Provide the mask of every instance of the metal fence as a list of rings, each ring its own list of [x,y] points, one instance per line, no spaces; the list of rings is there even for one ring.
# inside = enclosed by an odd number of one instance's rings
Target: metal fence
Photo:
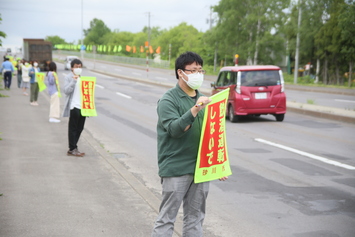
[[[83,57],[88,59],[112,62],[117,63],[129,64],[136,65],[141,65],[143,66],[147,64],[147,60],[144,58],[139,58],[129,57],[110,55],[97,54],[84,52]],[[169,68],[169,61],[165,60],[162,60],[158,58],[154,58],[156,59],[148,59],[149,61],[149,66],[153,67],[162,68]],[[53,56],[54,54],[61,55],[68,55],[77,56],[81,59],[81,52],[75,51],[67,51],[55,50],[57,51],[53,51]]]

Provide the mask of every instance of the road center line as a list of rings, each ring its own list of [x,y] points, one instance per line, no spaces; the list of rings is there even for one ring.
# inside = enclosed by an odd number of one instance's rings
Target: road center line
[[[335,99],[335,101],[344,102],[355,103],[355,101],[353,100],[345,100],[339,99]]]
[[[98,87],[102,89],[104,89],[104,87],[100,85],[96,84],[96,87]]]
[[[104,75],[105,74],[101,74],[93,72],[91,73],[101,76],[99,77],[111,78],[112,78],[112,77]]]
[[[283,149],[300,155],[304,156],[329,164],[343,168],[351,170],[355,170],[355,167],[335,161],[319,156],[299,150],[289,147],[279,144],[268,141],[263,139],[257,138],[255,138],[255,141],[266,144]]]
[[[133,97],[126,95],[122,93],[116,92],[117,95],[130,99]]]

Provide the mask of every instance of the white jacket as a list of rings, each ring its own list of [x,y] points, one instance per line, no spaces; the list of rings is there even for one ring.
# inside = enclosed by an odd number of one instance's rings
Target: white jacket
[[[28,66],[30,67],[27,67],[24,65],[21,66],[22,70],[22,81],[24,82],[28,82],[30,81],[29,72],[30,68],[32,67]]]

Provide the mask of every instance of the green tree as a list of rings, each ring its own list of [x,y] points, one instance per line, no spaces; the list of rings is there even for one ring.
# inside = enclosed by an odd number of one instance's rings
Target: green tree
[[[351,87],[352,75],[353,63],[355,60],[355,9],[355,5],[354,1],[350,1],[346,4],[344,4],[340,11],[340,13],[338,17],[338,21],[339,27],[341,31],[341,52],[344,56],[346,61],[349,63],[348,86],[349,87]]]
[[[240,0],[221,0],[218,5],[213,7],[214,11],[218,14],[218,21],[216,27],[213,29],[215,37],[211,37],[209,41],[211,45],[216,44],[219,56],[228,55],[231,62],[237,52],[240,56],[240,64],[277,64],[281,58],[285,53],[285,43],[282,34],[280,34],[280,30],[285,20],[286,14],[282,11],[286,8],[288,1],[284,0],[265,0],[261,1],[257,0],[246,1]]]
[[[122,51],[118,54],[121,55],[132,56],[131,53],[126,51],[126,45],[132,46],[132,45],[134,38],[134,33],[124,31],[122,32],[117,32],[106,34],[104,38],[103,39],[103,44],[110,45],[121,45],[122,47]]]
[[[193,51],[199,54],[202,50],[202,41],[203,33],[199,31],[191,25],[186,24],[188,23],[183,22],[177,26],[172,28],[169,30],[162,33],[157,40],[157,45],[161,46],[162,50],[161,52],[162,56],[162,59],[167,60],[169,57],[169,45],[171,45],[171,49],[170,56],[172,60],[182,53],[188,51]]]
[[[46,36],[45,40],[51,42],[53,46],[59,44],[67,44],[67,42],[62,38],[58,36]]]
[[[324,60],[323,71],[323,84],[335,84],[335,80],[338,85],[340,80],[339,65],[343,58],[342,58],[340,53],[341,45],[341,30],[338,23],[338,18],[341,9],[344,3],[344,0],[332,0],[330,3],[329,8],[324,8],[328,11],[324,15],[327,17],[324,24],[315,36],[315,42],[317,46],[317,50],[316,54],[322,59]],[[331,65],[327,64],[331,60]],[[329,80],[327,79],[329,75]]]
[[[111,31],[105,24],[102,20],[95,18],[90,22],[90,28],[85,30],[84,28],[84,33],[85,37],[84,42],[85,45],[100,45],[105,44],[105,40],[104,40],[106,35],[111,33]]]
[[[6,34],[2,31],[0,31],[0,46],[2,46],[2,42],[1,37],[4,38],[6,38]],[[0,25],[2,21],[1,15],[0,13]]]
[[[287,41],[287,55],[292,59],[295,57],[297,32],[299,31],[300,35],[299,61],[300,65],[305,65],[310,61],[312,65],[318,64],[320,56],[316,53],[319,47],[319,46],[315,41],[315,37],[318,33],[324,24],[324,20],[327,15],[327,9],[329,4],[329,0],[321,0],[317,1],[309,0],[302,0],[298,6],[298,4],[290,6],[291,10],[288,16],[286,23],[281,31],[285,34]],[[300,29],[298,29],[298,16],[300,7],[301,7],[302,13]]]

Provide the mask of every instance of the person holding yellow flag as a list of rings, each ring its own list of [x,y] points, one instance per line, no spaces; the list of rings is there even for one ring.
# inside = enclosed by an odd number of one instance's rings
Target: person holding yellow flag
[[[37,61],[33,61],[32,68],[31,67],[29,71],[30,81],[30,104],[34,106],[38,106],[39,105],[37,101],[38,100],[39,88],[37,80],[35,74],[39,72],[40,72],[40,68],[38,67],[38,63]]]
[[[48,92],[50,96],[50,105],[49,122],[54,123],[59,123],[60,121],[60,103],[59,94],[60,92],[58,86],[59,85],[58,78],[56,72],[57,68],[55,62],[50,62],[49,65],[49,70],[46,75],[45,82]]]
[[[198,90],[203,82],[205,72],[202,68],[203,64],[202,58],[197,54],[193,52],[187,52],[182,54],[176,59],[175,66],[175,73],[178,81],[175,87],[167,91],[158,102],[157,108],[158,118],[157,126],[158,146],[158,158],[159,174],[162,184],[162,201],[160,207],[160,211],[154,225],[152,237],[164,236],[165,237],[172,236],[174,229],[174,224],[179,208],[183,202],[183,208],[184,221],[183,228],[183,236],[203,236],[203,231],[202,226],[205,216],[206,204],[206,200],[209,190],[209,182],[194,183],[194,178],[195,168],[197,160],[203,120],[204,114],[204,109],[211,99],[201,94]],[[224,177],[219,180],[226,180],[228,177]]]
[[[74,156],[81,157],[85,155],[85,153],[80,152],[77,145],[82,131],[83,131],[86,117],[81,114],[82,99],[81,96],[80,85],[82,69],[82,63],[79,59],[75,59],[71,61],[71,71],[65,78],[64,93],[66,96],[65,104],[63,113],[63,117],[69,117],[68,129],[69,149],[67,153],[68,156]]]
[[[23,95],[28,96],[28,93],[25,91],[30,88],[30,82],[29,71],[31,67],[29,63],[24,60],[24,62],[21,66],[22,76],[21,88],[23,89]]]

